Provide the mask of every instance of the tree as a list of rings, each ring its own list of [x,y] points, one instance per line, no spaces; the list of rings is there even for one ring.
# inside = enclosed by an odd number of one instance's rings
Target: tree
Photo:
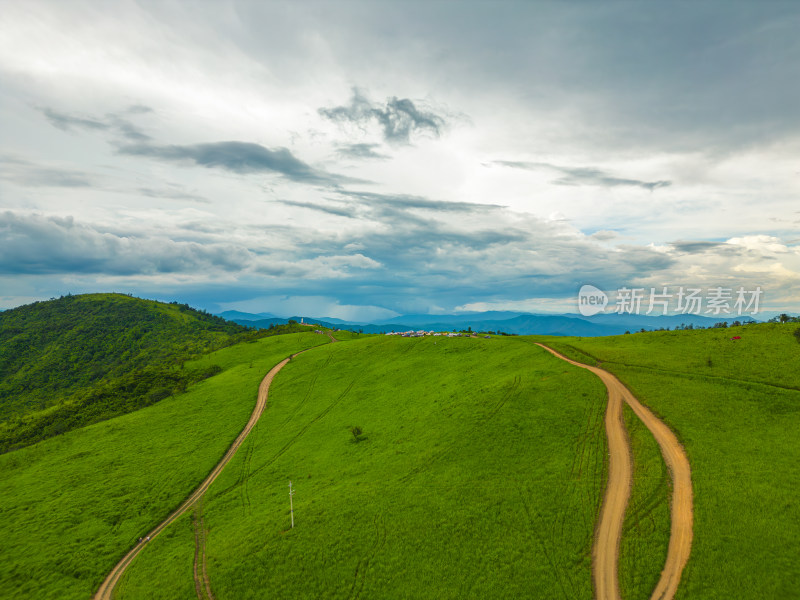
[[[353,437],[352,442],[357,443],[363,440],[363,429],[359,426],[351,426],[349,429]]]

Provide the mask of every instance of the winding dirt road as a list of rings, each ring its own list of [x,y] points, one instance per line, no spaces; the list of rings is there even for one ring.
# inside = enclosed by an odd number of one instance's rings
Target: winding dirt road
[[[666,561],[658,583],[651,596],[651,600],[671,600],[676,592],[684,568],[691,552],[693,517],[691,473],[688,458],[674,433],[648,409],[642,405],[616,377],[607,371],[572,360],[542,344],[537,344],[557,357],[579,367],[589,370],[599,377],[607,387],[609,397],[605,420],[609,452],[609,475],[593,546],[593,574],[596,598],[600,600],[621,600],[618,578],[619,548],[625,512],[630,494],[632,466],[629,444],[622,417],[622,401],[626,402],[652,433],[658,444],[672,477],[673,487],[671,502],[671,532]]]
[[[259,386],[257,402],[249,421],[218,464],[214,468],[208,476],[173,513],[146,536],[144,541],[138,544],[126,554],[112,570],[106,578],[94,596],[94,600],[111,600],[114,588],[129,565],[143,548],[170,524],[194,506],[232,458],[258,421],[266,405],[270,385],[277,374],[290,360],[303,352],[299,352],[280,362],[270,370]]]

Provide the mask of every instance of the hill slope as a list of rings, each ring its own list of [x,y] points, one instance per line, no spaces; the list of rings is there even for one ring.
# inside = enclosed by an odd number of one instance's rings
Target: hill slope
[[[208,575],[215,598],[319,597],[330,598],[428,598],[591,597],[591,542],[604,476],[605,441],[602,423],[605,396],[603,384],[587,372],[554,359],[540,349],[516,338],[401,338],[380,336],[325,346],[296,357],[275,379],[267,408],[258,427],[208,493],[196,522],[207,524]],[[196,540],[188,518],[144,548],[117,592],[120,599],[190,597],[194,591],[192,568]],[[288,480],[294,483],[295,528],[290,530]]]
[[[90,294],[31,304],[0,313],[0,452],[157,402],[216,371],[192,372],[180,368],[188,358],[259,335],[241,326],[183,305],[162,303],[115,294]]]
[[[797,441],[800,417],[800,329],[797,324],[757,324],[737,327],[696,331],[649,332],[603,339],[547,338],[545,342],[578,360],[591,364],[602,362],[602,367],[615,374],[677,433],[689,456],[695,490],[694,547],[675,599],[720,598],[752,599],[796,597],[800,584],[800,508],[795,498],[800,485],[800,445]],[[647,598],[663,563],[656,559],[658,546],[669,531],[667,512],[669,497],[662,464],[645,448],[639,453],[626,525],[627,532],[650,530],[650,534],[640,540],[622,535],[620,579],[629,591],[628,598]]]
[[[200,358],[198,365],[188,364],[187,368],[203,368],[210,364],[218,365],[222,372],[191,387],[186,393],[171,397],[152,406],[67,433],[0,456],[0,541],[0,599],[86,600],[92,596],[109,570],[151,527],[172,512],[217,463],[247,421],[255,403],[259,383],[267,371],[279,361],[300,350],[329,342],[329,337],[308,333],[270,337],[226,348]]]

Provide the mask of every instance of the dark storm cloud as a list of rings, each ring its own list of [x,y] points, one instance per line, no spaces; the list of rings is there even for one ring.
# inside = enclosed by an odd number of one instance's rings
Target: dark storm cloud
[[[349,122],[363,126],[373,121],[378,123],[382,127],[384,139],[389,142],[409,144],[411,133],[426,132],[439,137],[446,124],[445,119],[431,111],[422,110],[409,99],[400,99],[396,97],[388,98],[385,104],[372,103],[355,88],[350,104],[329,108],[321,108],[317,111],[324,117],[336,122]]]
[[[616,177],[599,169],[590,167],[566,167],[548,163],[516,161],[494,161],[493,164],[514,168],[529,170],[548,169],[557,171],[565,175],[553,182],[558,185],[568,185],[572,186],[591,185],[606,187],[629,186],[638,187],[652,191],[659,188],[670,186],[672,182],[667,180],[660,180],[651,182],[633,179]]]
[[[337,149],[337,153],[341,156],[349,158],[368,159],[389,159],[387,155],[379,153],[374,149],[380,148],[380,144],[359,143],[354,144],[342,145]]]
[[[188,145],[172,145],[162,146],[146,144],[139,144],[122,146],[117,150],[120,154],[153,158],[174,162],[192,162],[197,165],[209,168],[217,168],[238,174],[277,173],[292,181],[311,184],[333,186],[353,180],[315,169],[297,158],[286,148],[269,149],[258,144],[238,141],[219,142]]]

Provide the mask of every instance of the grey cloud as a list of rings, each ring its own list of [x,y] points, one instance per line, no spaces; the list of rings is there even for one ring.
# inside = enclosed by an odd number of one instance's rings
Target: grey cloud
[[[664,270],[676,264],[675,258],[664,253],[660,252],[648,247],[621,245],[616,247],[616,250],[622,252],[622,261],[631,266],[640,274],[648,274],[654,271]]]
[[[442,221],[417,221],[391,219],[392,227],[351,236],[314,240],[295,249],[302,254],[325,254],[337,252],[349,243],[358,243],[359,252],[381,264],[382,268],[352,278],[335,293],[344,302],[357,302],[367,294],[378,305],[397,307],[400,303],[422,298],[444,306],[461,304],[467,299],[483,299],[501,290],[504,298],[522,298],[573,291],[575,276],[615,284],[620,280],[631,280],[672,264],[672,260],[649,249],[629,248],[608,251],[585,239],[561,234],[547,223],[532,219],[522,228],[494,226],[479,231],[461,231],[457,225]],[[317,291],[330,290],[322,280],[295,282],[293,290]]]
[[[153,108],[145,105],[139,104],[135,104],[128,107],[129,108],[125,111],[129,114],[144,114],[151,113],[155,112]]]
[[[19,214],[8,211],[0,214],[0,274],[22,274],[29,275],[63,273],[88,274],[133,275],[221,270],[232,272],[243,270],[252,258],[246,249],[228,244],[201,244],[193,242],[180,242],[172,239],[133,232],[125,234],[107,232],[95,226],[77,222],[71,217],[63,217]]]
[[[320,185],[333,185],[354,180],[317,170],[297,158],[286,148],[269,149],[259,144],[235,141],[220,142],[189,145],[172,145],[162,146],[146,144],[139,144],[122,146],[117,150],[121,154],[153,158],[176,162],[192,162],[197,165],[209,168],[217,168],[238,174],[271,173],[279,174],[292,181]]]
[[[720,242],[698,241],[676,241],[671,243],[671,245],[677,252],[692,254],[700,254],[712,249],[717,249],[721,244]]]
[[[359,143],[353,144],[343,145],[338,148],[337,153],[341,156],[349,158],[366,159],[389,159],[387,155],[379,153],[374,149],[380,148],[380,144]]]
[[[529,170],[548,169],[558,171],[565,176],[554,181],[557,185],[594,185],[604,187],[629,186],[638,187],[652,191],[659,188],[670,186],[672,182],[667,180],[661,180],[649,182],[640,180],[615,177],[599,169],[590,167],[566,167],[548,163],[536,162],[508,161],[494,161],[493,164],[509,167]]]
[[[107,117],[113,125],[117,132],[127,139],[133,142],[144,142],[148,141],[152,138],[143,132],[143,131],[124,118],[112,114]]]
[[[153,198],[165,198],[179,200],[184,200],[199,203],[209,203],[209,200],[199,195],[182,191],[179,189],[165,189],[139,188],[137,191],[142,195]]]
[[[24,182],[26,185],[33,186],[58,187],[92,187],[89,177],[80,172],[72,172],[64,170],[41,168],[29,172]]]
[[[140,142],[149,140],[150,136],[146,135],[137,127],[128,120],[115,113],[109,113],[103,119],[80,117],[59,112],[49,108],[44,108],[40,110],[54,127],[66,131],[78,129],[116,133],[131,141]],[[129,114],[142,114],[153,111],[149,107],[136,105],[124,111]]]
[[[351,209],[328,206],[316,203],[285,200],[279,200],[280,203],[289,206],[304,208],[342,217],[350,218],[354,217],[354,211]]]
[[[55,111],[49,108],[43,108],[42,112],[49,122],[55,127],[65,131],[69,131],[75,128],[85,129],[98,131],[104,131],[109,129],[109,124],[105,122],[96,119],[79,117],[69,115]]]
[[[400,227],[426,228],[430,226],[430,219],[410,213],[411,210],[420,209],[437,213],[457,213],[464,215],[502,209],[503,207],[495,205],[431,200],[423,197],[399,194],[386,194],[341,190],[337,190],[337,197],[328,199],[332,204],[325,204],[285,200],[278,200],[280,204],[308,209],[346,218],[360,218],[367,221],[377,221],[384,222],[395,230]]]
[[[22,159],[11,157],[0,157],[0,178],[28,187],[65,187],[69,188],[92,187],[91,176],[83,171],[40,165]]]
[[[349,105],[330,108],[321,108],[317,111],[324,117],[336,122],[349,122],[362,125],[375,121],[382,127],[384,139],[389,142],[409,144],[412,133],[425,132],[432,134],[436,137],[440,136],[446,124],[444,118],[431,111],[422,110],[409,99],[389,98],[383,105],[370,102],[359,90],[353,89],[353,96]]]
[[[470,3],[469,10],[453,11],[450,3],[428,3],[423,20],[415,11],[395,11],[389,21],[380,5],[366,11],[361,5],[347,11],[339,5],[316,17],[330,27],[347,27],[348,34],[336,50],[354,60],[366,55],[397,63],[401,73],[432,82],[447,81],[469,86],[466,92],[493,102],[501,89],[510,97],[523,99],[532,114],[559,119],[566,108],[575,138],[564,142],[568,149],[574,142],[606,152],[611,149],[714,150],[727,153],[782,138],[795,138],[800,120],[800,80],[797,76],[797,62],[800,55],[800,10],[796,2],[711,2],[642,4],[626,2],[581,3],[581,8],[558,2]],[[424,40],[423,51],[414,52],[408,39]],[[350,42],[356,35],[361,43]]]
[[[339,190],[338,195],[360,201],[369,206],[377,206],[404,209],[413,208],[447,212],[471,212],[501,209],[505,207],[500,205],[432,200],[424,197],[401,194],[386,194],[367,192]]]
[[[616,231],[610,230],[599,230],[590,235],[591,238],[600,241],[609,241],[615,239],[620,236]]]

